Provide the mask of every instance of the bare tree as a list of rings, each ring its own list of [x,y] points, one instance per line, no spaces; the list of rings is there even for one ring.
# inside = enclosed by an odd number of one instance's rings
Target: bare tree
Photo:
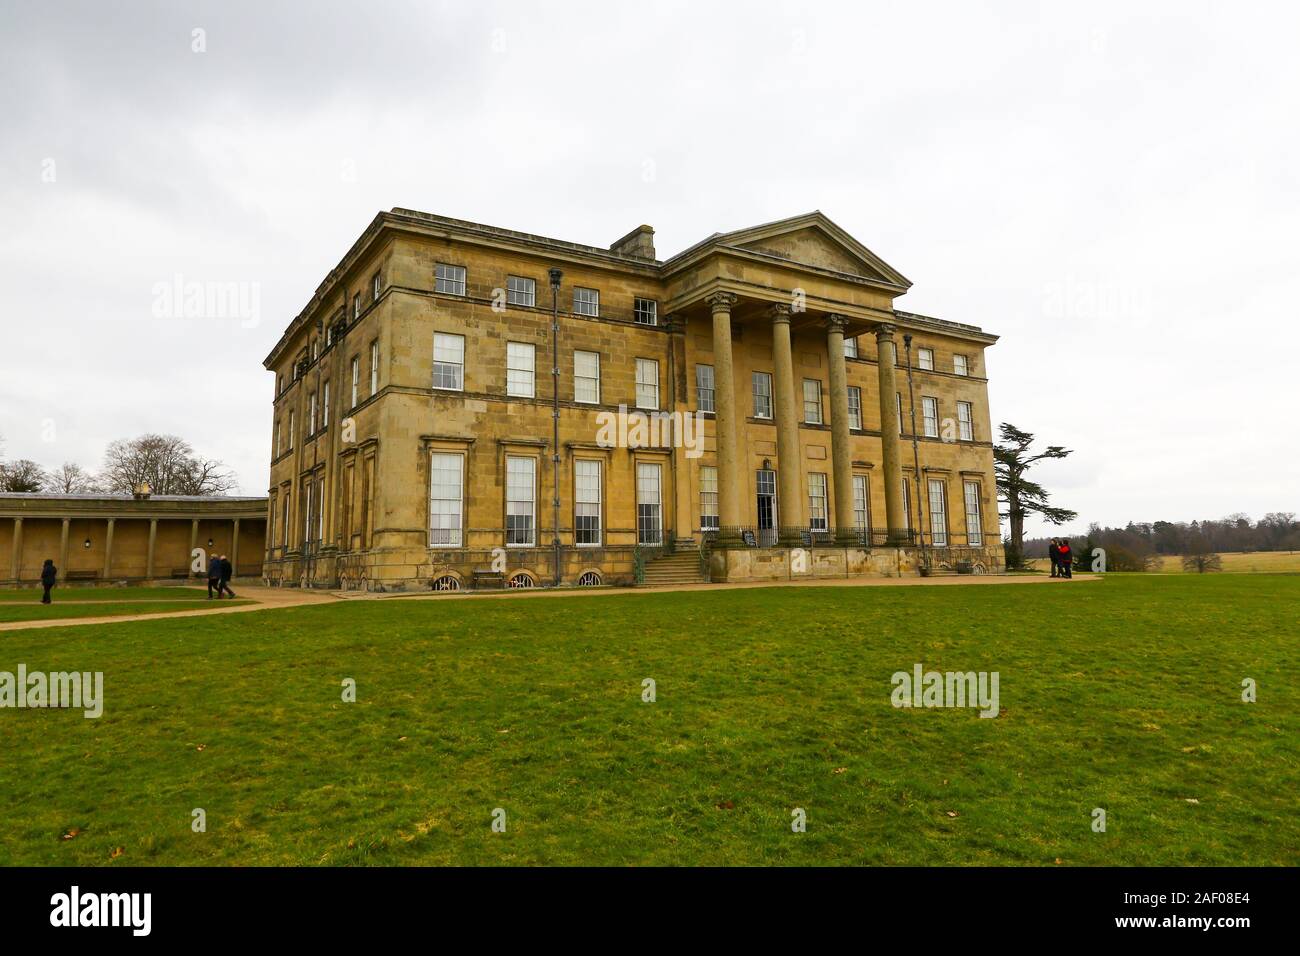
[[[236,478],[220,461],[197,458],[190,444],[177,436],[149,434],[132,439],[115,440],[107,448],[99,480],[106,492],[132,494],[141,484],[147,484],[153,494],[174,495],[224,495],[237,486]]]
[[[57,494],[81,494],[92,493],[98,490],[97,480],[93,474],[74,462],[66,462],[59,468],[47,474],[44,490]]]
[[[0,491],[33,493],[42,491],[47,479],[44,470],[34,461],[24,459],[6,463],[0,463]]]
[[[1209,571],[1222,571],[1222,564],[1221,557],[1211,549],[1209,542],[1204,535],[1198,533],[1189,540],[1185,554],[1182,558],[1182,566],[1185,572],[1205,573]]]

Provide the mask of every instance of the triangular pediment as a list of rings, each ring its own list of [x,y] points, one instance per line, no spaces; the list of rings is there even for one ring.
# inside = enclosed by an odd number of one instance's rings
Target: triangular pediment
[[[912,285],[908,279],[877,256],[820,212],[816,212],[714,236],[700,245],[715,245],[750,251],[759,254],[903,288]]]

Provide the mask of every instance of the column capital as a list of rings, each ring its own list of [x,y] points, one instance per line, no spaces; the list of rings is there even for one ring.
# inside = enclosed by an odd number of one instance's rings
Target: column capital
[[[706,301],[709,305],[713,313],[724,312],[729,312],[738,300],[738,298],[735,294],[727,292],[717,292],[707,297]]]
[[[839,332],[843,334],[847,328],[849,320],[845,315],[837,313],[828,313],[823,320],[824,327],[829,332]]]
[[[893,334],[896,330],[896,326],[890,323],[879,323],[875,329],[875,334],[878,342],[881,341],[892,340]]]
[[[768,311],[770,318],[773,323],[783,323],[788,325],[791,320],[791,315],[792,311],[789,305],[781,303],[777,303],[769,306]]]

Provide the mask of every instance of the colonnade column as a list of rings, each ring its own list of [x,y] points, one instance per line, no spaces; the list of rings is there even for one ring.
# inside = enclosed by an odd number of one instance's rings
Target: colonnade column
[[[847,372],[844,347],[844,332],[848,324],[846,317],[832,313],[826,317],[827,342],[829,373],[830,405],[835,537],[839,543],[851,543],[857,540],[854,525],[854,504],[852,482],[852,461],[848,398]]]
[[[773,368],[774,408],[777,432],[778,482],[778,508],[780,527],[780,545],[790,547],[800,546],[802,542],[801,531],[808,526],[805,499],[801,488],[802,466],[798,432],[791,339],[791,307],[784,304],[773,304],[770,309],[773,339]]]
[[[115,518],[107,518],[107,528],[105,542],[105,552],[102,576],[105,580],[110,577],[111,573],[113,541],[115,525]]]
[[[14,517],[13,524],[11,576],[16,583],[20,578],[22,551],[23,517]]]
[[[712,314],[715,390],[715,425],[719,504],[719,544],[725,546],[739,537],[742,489],[739,474],[736,435],[736,394],[733,368],[731,326],[731,310],[738,298],[733,294],[719,291],[707,299]]]
[[[233,532],[230,558],[232,569],[232,576],[238,576],[238,570],[239,541],[240,527],[240,518],[233,518]]]
[[[903,505],[897,389],[895,381],[896,356],[893,335],[895,328],[892,324],[882,323],[876,327],[878,377],[881,425],[883,483],[885,487],[886,512],[888,536],[891,543],[904,543],[907,539],[907,521]]]
[[[154,562],[155,548],[158,520],[153,517],[150,521],[146,567],[146,580],[152,580],[154,576]]]
[[[62,582],[66,580],[69,555],[70,525],[70,518],[64,517],[61,523],[61,531],[60,546],[57,581]]]
[[[196,573],[193,566],[194,556],[194,552],[197,548],[199,523],[198,519],[192,519],[190,543],[189,553],[187,557],[190,569],[188,575],[192,579]]]

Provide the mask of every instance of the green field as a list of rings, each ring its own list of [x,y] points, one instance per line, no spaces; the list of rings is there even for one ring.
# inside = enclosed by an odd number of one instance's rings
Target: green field
[[[41,590],[27,589],[0,591],[0,623],[15,622],[31,622],[60,619],[142,615],[212,608],[216,602],[207,600],[206,589],[188,588],[55,588],[51,605],[40,604]],[[221,607],[251,603],[244,600],[222,599]]]
[[[281,610],[0,634],[0,670],[103,670],[105,712],[97,721],[68,710],[0,710],[0,864],[730,864],[1293,865],[1300,862],[1300,820],[1295,813],[1300,740],[1299,576],[1132,576],[1104,580],[994,586],[773,588],[622,595],[346,602]],[[890,704],[891,673],[926,669],[999,672],[1001,717],[983,720],[969,709],[896,709]],[[342,679],[356,679],[358,702],[340,701]],[[1241,702],[1241,681],[1258,683],[1258,703]],[[192,809],[206,810],[207,833],[191,832]],[[790,832],[795,807],[807,812],[807,833]],[[1092,811],[1107,810],[1107,832],[1092,832]],[[644,678],[657,681],[657,702],[642,702]],[[506,833],[490,827],[497,807],[506,810]]]

